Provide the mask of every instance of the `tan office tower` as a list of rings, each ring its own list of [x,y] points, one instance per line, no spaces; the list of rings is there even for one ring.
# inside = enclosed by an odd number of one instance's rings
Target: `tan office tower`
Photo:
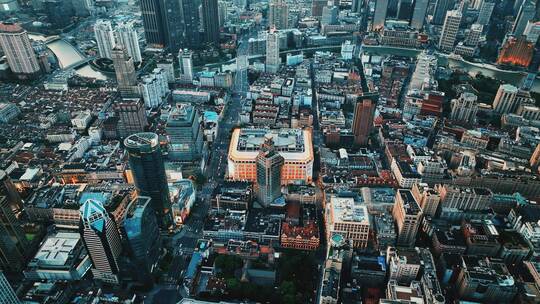
[[[29,79],[33,78],[39,74],[40,70],[39,64],[26,31],[19,24],[7,23],[0,23],[0,46],[6,56],[8,64],[12,72],[20,79]]]
[[[398,234],[397,245],[407,247],[413,246],[415,243],[418,230],[421,223],[423,212],[411,191],[406,189],[399,189],[396,194],[394,207],[393,208],[393,215],[395,222],[396,220]]]
[[[134,62],[132,57],[130,57],[125,47],[121,45],[116,45],[112,50],[111,54],[116,76],[119,91],[123,97],[139,97],[139,91],[137,83],[137,79]]]
[[[362,101],[358,101],[355,106],[353,122],[352,129],[354,136],[354,141],[355,145],[364,146],[368,144],[369,136],[373,126],[373,122],[375,109],[375,103],[370,99],[363,99]]]

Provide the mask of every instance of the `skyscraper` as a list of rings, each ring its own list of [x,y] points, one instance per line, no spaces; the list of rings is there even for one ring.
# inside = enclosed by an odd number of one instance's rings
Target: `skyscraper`
[[[473,124],[476,119],[476,115],[478,110],[477,97],[475,94],[465,92],[460,95],[460,97],[451,101],[451,110],[450,119],[457,121],[460,121]]]
[[[422,210],[411,191],[406,189],[398,189],[395,197],[395,201],[392,213],[396,223],[398,235],[397,244],[399,246],[409,247],[414,245],[416,240],[416,236],[422,220]]]
[[[94,25],[94,32],[98,48],[99,58],[105,58],[112,59],[112,50],[116,45],[112,27],[111,22],[107,20],[98,19]]]
[[[187,49],[181,49],[179,52],[178,56],[178,60],[180,68],[180,80],[183,82],[192,83],[193,81],[193,52]]]
[[[165,19],[166,21],[163,11],[164,6],[163,4],[163,0],[140,0],[141,12],[147,44],[151,46],[151,47],[164,48],[166,47],[165,29],[164,25]]]
[[[128,205],[123,223],[122,230],[124,236],[127,241],[127,250],[136,268],[133,273],[137,280],[147,285],[153,285],[152,274],[152,270],[156,269],[157,264],[160,253],[160,246],[161,244],[159,228],[155,212],[151,207],[151,197],[138,196]]]
[[[15,292],[9,283],[2,271],[0,269],[0,304],[20,304],[21,302],[18,298]]]
[[[330,25],[337,24],[339,11],[337,7],[333,5],[328,5],[323,8],[323,9],[321,21],[321,25]]]
[[[492,0],[483,0],[480,6],[478,16],[476,23],[486,26],[489,22],[491,18],[495,6],[495,2]]]
[[[0,46],[6,56],[8,64],[11,70],[18,78],[25,79],[35,77],[40,71],[39,63],[38,62],[27,33],[22,27],[17,24],[9,23],[0,23]]]
[[[4,170],[0,170],[0,196],[5,196],[12,210],[16,213],[22,211],[23,206],[21,198],[15,186],[9,176]]]
[[[504,114],[514,112],[517,106],[516,101],[516,97],[518,93],[518,89],[514,86],[509,84],[504,84],[499,86],[497,93],[493,102],[493,109],[496,113],[500,114]]]
[[[361,101],[357,101],[355,106],[354,115],[352,129],[354,136],[354,144],[360,146],[364,146],[368,144],[369,136],[373,126],[374,115],[375,109],[375,103],[370,99],[364,99]]]
[[[116,30],[117,37],[118,41],[118,44],[122,45],[127,51],[128,55],[132,58],[135,63],[141,62],[142,60],[138,36],[137,32],[133,25],[132,21],[128,22],[124,22],[117,25]]]
[[[184,31],[184,47],[194,48],[198,48],[200,45],[200,40],[199,27],[200,21],[199,14],[195,12],[197,12],[198,8],[195,1],[189,0],[181,0],[181,8],[182,16]]]
[[[447,12],[453,8],[454,4],[454,0],[437,0],[435,6],[435,8],[433,16],[431,23],[437,25],[441,25],[444,23],[445,17]]]
[[[0,196],[0,268],[9,271],[17,272],[22,270],[26,266],[25,262],[27,257],[28,243],[20,222],[16,217],[6,197],[4,196]]]
[[[327,5],[327,0],[312,0],[311,13],[313,18],[319,18],[322,16],[322,12],[323,8]]]
[[[534,18],[536,14],[536,7],[534,2],[530,0],[525,0],[521,6],[513,26],[512,31],[513,35],[517,37],[521,36],[523,34],[528,22]]]
[[[218,4],[217,0],[202,0],[202,7],[204,26],[205,35],[207,43],[218,44],[219,42],[219,29],[218,8]]]
[[[135,98],[133,99],[124,99],[116,101],[113,105],[115,116],[119,118],[118,127],[118,134],[120,138],[125,138],[133,134],[141,132],[147,127],[148,123],[146,115],[144,101],[140,98]]]
[[[538,143],[529,161],[530,166],[533,167],[538,167],[540,164],[540,143]]]
[[[443,51],[449,52],[453,50],[459,28],[461,21],[462,16],[461,12],[457,10],[448,11],[446,15],[445,21],[442,29],[441,36],[439,42],[439,49]]]
[[[79,230],[86,248],[93,264],[92,272],[94,279],[113,284],[118,284],[120,271],[118,261],[120,255],[122,251],[121,239],[115,222],[105,209],[101,202],[93,200],[87,200],[80,208],[81,220]]]
[[[287,3],[283,0],[271,0],[269,4],[268,19],[268,25],[270,28],[274,27],[277,29],[284,29],[288,28],[288,7]]]
[[[201,156],[203,145],[203,132],[200,123],[200,116],[196,108],[188,104],[177,104],[177,106],[171,109],[165,128],[169,139],[170,148],[169,149],[169,158],[173,160],[184,161],[193,161],[199,159]]]
[[[429,2],[428,0],[416,0],[414,6],[411,22],[410,24],[412,28],[417,29],[422,29],[426,15],[427,9]]]
[[[279,54],[279,48],[280,48],[278,32],[273,27],[268,33],[267,37],[266,46],[266,71],[271,73],[275,73],[278,71],[281,64],[281,60]]]
[[[118,86],[119,91],[123,97],[135,97],[139,95],[137,83],[137,77],[133,58],[129,56],[127,51],[125,47],[121,45],[118,45],[113,48],[112,53],[112,59],[115,70],[116,78]]]
[[[270,138],[266,138],[264,143],[261,147],[260,151],[256,159],[256,177],[257,197],[258,201],[261,205],[266,207],[273,203],[278,198],[281,196],[281,170],[284,164],[284,159],[275,149],[273,140]]]
[[[397,19],[399,20],[403,20],[407,21],[411,20],[413,12],[413,0],[399,0],[398,4]]]
[[[384,28],[386,16],[387,16],[388,4],[388,0],[378,0],[375,5],[375,9],[372,26],[372,30],[380,30]]]
[[[158,135],[154,133],[137,133],[125,139],[124,144],[127,150],[129,157],[129,162],[133,179],[139,195],[151,197],[151,206],[157,216],[159,224],[162,229],[168,227],[172,220],[170,212],[170,208],[171,204],[169,195],[169,191],[161,149],[160,150]]]

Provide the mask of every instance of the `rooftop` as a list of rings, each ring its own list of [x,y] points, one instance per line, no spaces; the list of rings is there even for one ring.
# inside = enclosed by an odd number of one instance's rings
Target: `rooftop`
[[[369,225],[369,216],[366,205],[357,202],[351,197],[342,197],[332,196],[330,200],[330,204],[333,223],[338,222],[356,222],[364,224]]]

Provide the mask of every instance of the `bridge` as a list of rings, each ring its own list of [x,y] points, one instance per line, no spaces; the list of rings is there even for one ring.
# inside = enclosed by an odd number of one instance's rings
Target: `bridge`
[[[76,69],[82,66],[95,59],[97,57],[93,56],[89,56],[91,57],[86,57],[77,62],[74,63],[62,68],[64,70]]]

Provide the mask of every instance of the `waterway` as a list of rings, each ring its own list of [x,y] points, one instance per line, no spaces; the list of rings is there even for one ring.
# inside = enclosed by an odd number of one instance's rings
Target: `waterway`
[[[51,42],[46,42],[47,47],[52,51],[58,60],[60,68],[64,68],[80,61],[84,59],[84,56],[80,53],[79,53],[75,47],[66,41],[61,39],[58,39]],[[76,74],[80,75],[84,77],[99,79],[103,80],[107,79],[107,76],[98,71],[94,70],[88,63],[80,67],[75,70]],[[28,38],[38,41],[47,41],[48,37],[42,35],[38,35],[30,34]]]
[[[528,75],[524,72],[501,70],[494,65],[469,62],[461,59],[450,58],[446,55],[441,54],[437,54],[439,63],[444,65],[448,64],[450,68],[464,71],[473,76],[479,73],[485,76],[501,80],[516,86],[520,86],[523,80]],[[422,50],[384,46],[377,46],[363,45],[362,50],[368,54],[377,55],[392,55],[410,57],[416,57]],[[532,87],[531,90],[535,92],[540,92],[540,79],[536,78]]]

